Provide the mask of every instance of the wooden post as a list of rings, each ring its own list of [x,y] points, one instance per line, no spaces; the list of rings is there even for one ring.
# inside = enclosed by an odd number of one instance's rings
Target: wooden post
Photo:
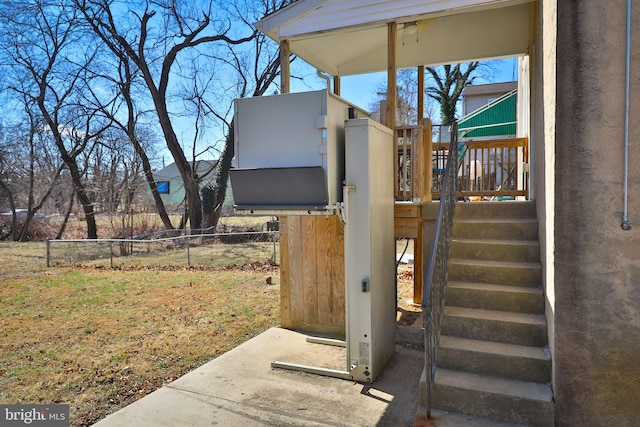
[[[422,135],[422,140],[420,145],[422,162],[423,164],[422,175],[420,178],[422,182],[422,188],[421,195],[422,203],[432,201],[433,162],[433,151],[432,122],[428,118],[421,121],[423,130]]]
[[[279,217],[279,225],[280,265],[280,294],[281,328],[293,328],[292,311],[292,300],[290,264],[289,249],[289,223],[286,215]]]
[[[388,71],[387,84],[388,88],[387,97],[387,127],[388,127],[395,132],[397,103],[397,53],[397,22],[390,22],[388,25],[388,42],[387,46],[388,60]]]
[[[418,226],[417,235],[414,240],[414,273],[413,278],[414,284],[413,303],[419,305],[422,303],[422,299],[424,286],[424,275],[425,269],[423,245],[424,245],[424,230],[422,218],[418,218]]]
[[[334,88],[333,93],[337,95],[338,96],[340,96],[341,86],[340,76],[336,76],[338,75],[334,76],[333,77],[333,84]]]
[[[293,285],[290,256],[290,251],[294,251],[299,248],[294,247],[296,229],[289,231],[290,225],[296,225],[295,221],[290,222],[286,216],[279,216],[279,227],[280,237],[279,241],[280,249],[280,274],[281,306],[281,327],[286,328],[293,328],[296,312],[300,309],[299,304]],[[280,62],[281,68],[280,83],[281,93],[285,94],[290,92],[290,46],[288,40],[284,40],[280,42]]]
[[[280,58],[281,74],[280,79],[281,93],[285,94],[290,92],[290,60],[289,62],[290,54],[290,45],[288,40],[284,40],[280,42]]]
[[[397,72],[396,68],[397,46],[397,22],[388,22],[387,59],[388,63],[387,84],[387,97],[385,106],[384,123],[387,127],[391,129],[393,136],[393,143],[391,149],[390,158],[393,163],[393,177],[395,184],[394,194],[397,194],[398,176],[398,164],[396,160],[397,152],[396,117],[397,101]],[[383,116],[381,109],[381,117]]]
[[[417,176],[413,178],[420,181],[419,185],[414,183],[419,191],[414,197],[419,197],[420,210],[422,210],[425,203],[429,203],[432,199],[431,193],[432,183],[432,155],[433,151],[432,144],[432,124],[430,119],[423,119],[421,122],[422,126],[421,139],[415,143],[417,151],[415,161],[419,162],[420,166],[415,168]],[[425,263],[424,256],[424,221],[420,213],[417,220],[417,234],[414,241],[414,291],[413,300],[414,304],[421,304],[423,295]]]

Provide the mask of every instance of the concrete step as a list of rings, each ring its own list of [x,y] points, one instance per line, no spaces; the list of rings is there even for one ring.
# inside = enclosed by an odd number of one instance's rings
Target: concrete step
[[[466,308],[445,306],[442,324],[441,334],[456,337],[536,347],[542,347],[547,345],[547,333],[544,315],[527,314],[499,311]]]
[[[501,284],[516,286],[533,287],[540,287],[542,278],[542,271],[540,263],[509,262],[480,260],[472,260],[457,258],[451,258],[449,264],[448,281],[459,281]]]
[[[513,240],[538,241],[538,221],[534,218],[464,218],[454,217],[452,233],[454,238],[467,239],[490,239]]]
[[[516,380],[543,383],[551,382],[551,365],[549,352],[546,348],[525,346],[476,340],[449,336],[441,336],[438,351],[438,359],[437,364],[438,368],[442,368],[506,378]]]
[[[532,426],[554,426],[554,408],[551,386],[551,362],[547,346],[547,327],[544,315],[545,302],[542,287],[542,273],[535,202],[475,202],[457,204],[454,222],[450,261],[435,383],[433,387],[433,407],[441,410]],[[419,391],[423,396],[426,389],[424,372]]]
[[[522,381],[511,380],[489,376],[450,370],[441,368],[436,370],[435,381],[433,387],[433,407],[445,411],[452,411],[482,417],[500,420],[537,427],[550,427],[554,425],[554,409],[552,392],[549,384],[544,384]],[[421,398],[426,390],[424,371],[420,386]]]
[[[535,314],[543,314],[545,307],[544,294],[541,288],[514,286],[494,284],[469,282],[449,281],[446,287],[446,304],[450,306],[512,312]]]
[[[459,258],[519,262],[540,262],[540,246],[538,241],[504,240],[486,239],[479,239],[453,238],[451,245],[451,257]]]
[[[444,411],[436,409],[432,409],[432,414],[433,420],[426,420],[426,409],[420,405],[418,411],[418,415],[414,421],[414,427],[430,427],[434,426],[441,427],[528,427],[521,424],[512,423],[503,421],[479,417],[448,411]]]
[[[479,218],[483,217],[488,218],[537,218],[535,201],[502,201],[500,202],[484,202],[456,203],[456,209],[455,216],[461,218]]]
[[[418,348],[424,348],[424,329],[422,326],[422,314],[419,319],[416,320],[412,326],[397,325],[396,330],[396,344],[407,345],[412,346]]]

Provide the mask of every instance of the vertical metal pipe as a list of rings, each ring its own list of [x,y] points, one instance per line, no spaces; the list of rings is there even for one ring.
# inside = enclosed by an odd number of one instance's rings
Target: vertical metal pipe
[[[624,170],[623,187],[624,201],[622,222],[621,226],[623,230],[630,230],[631,228],[628,217],[628,178],[629,158],[629,115],[630,71],[630,55],[631,33],[631,0],[627,0],[626,38],[625,78],[625,107],[624,130]]]
[[[272,236],[273,248],[272,258],[272,262],[274,265],[278,262],[277,261],[276,254],[277,256],[276,249],[276,231],[271,231]]]

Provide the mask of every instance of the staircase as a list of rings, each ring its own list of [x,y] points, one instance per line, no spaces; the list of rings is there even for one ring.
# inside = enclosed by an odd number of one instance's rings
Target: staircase
[[[547,327],[544,315],[545,303],[542,286],[535,202],[487,202],[483,203],[457,203],[453,228],[448,279],[445,295],[445,306],[433,393],[433,407],[437,409],[531,426],[554,426],[554,407],[551,386],[551,365],[547,344]],[[421,394],[424,390],[424,376],[421,385]]]

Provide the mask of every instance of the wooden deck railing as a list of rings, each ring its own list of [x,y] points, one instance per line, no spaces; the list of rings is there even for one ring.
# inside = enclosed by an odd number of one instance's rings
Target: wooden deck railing
[[[529,158],[527,137],[466,142],[466,149],[458,176],[460,183],[459,195],[465,197],[481,197],[488,198],[528,196],[528,168]],[[439,198],[440,194],[442,178],[442,160],[448,152],[448,143],[434,144],[434,172],[432,194],[434,199]]]
[[[430,198],[431,180],[429,147],[431,140],[431,130],[429,121],[428,127],[422,126],[396,127],[396,145],[395,168],[396,172],[395,191],[396,201],[404,201],[421,203]]]
[[[521,196],[528,197],[528,172],[529,154],[527,137],[466,142],[466,149],[458,177],[460,184],[459,196],[469,198],[477,197],[490,199]],[[423,140],[424,132],[421,127],[398,127],[396,131],[396,172],[395,193],[396,201],[420,201],[439,198],[449,146],[448,142],[432,143],[432,159],[431,170],[424,164],[428,148]],[[430,186],[432,197],[425,197],[425,193]],[[426,182],[431,180],[431,186]]]

